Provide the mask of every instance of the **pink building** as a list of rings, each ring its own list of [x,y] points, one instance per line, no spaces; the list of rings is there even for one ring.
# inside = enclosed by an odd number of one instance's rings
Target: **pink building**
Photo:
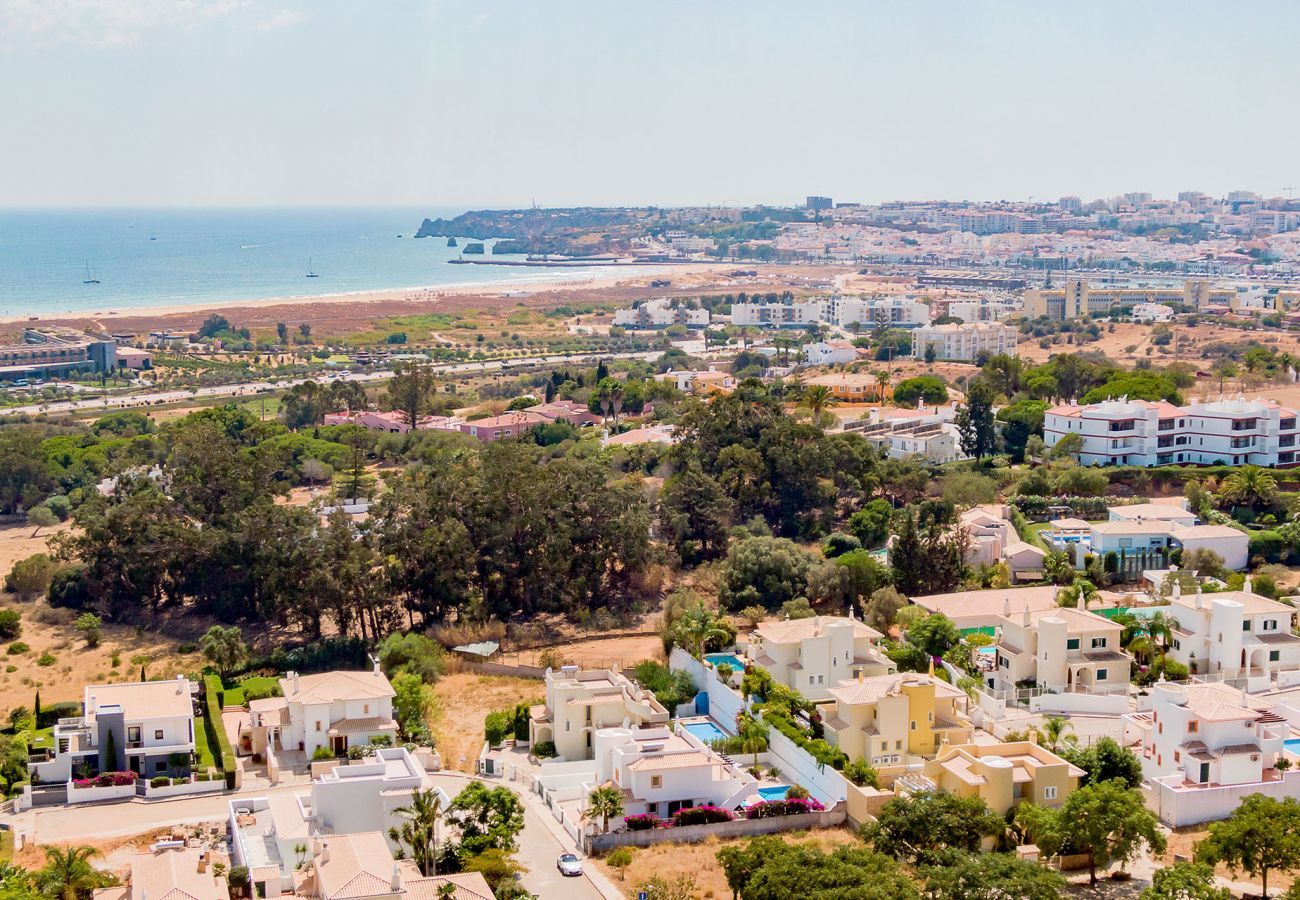
[[[462,432],[470,435],[485,443],[503,438],[516,438],[529,431],[538,424],[548,424],[555,421],[541,414],[525,410],[519,410],[483,419],[462,423],[459,427]]]
[[[405,433],[411,430],[404,412],[395,411],[365,411],[328,413],[324,416],[323,425],[357,425],[368,429],[396,433]],[[417,430],[457,430],[460,423],[458,419],[436,416],[421,417],[416,427]]]

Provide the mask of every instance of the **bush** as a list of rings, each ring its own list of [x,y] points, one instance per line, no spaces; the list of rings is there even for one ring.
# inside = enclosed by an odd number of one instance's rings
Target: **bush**
[[[825,810],[823,804],[813,798],[805,799],[789,799],[770,801],[761,801],[744,808],[745,818],[750,820],[786,816],[821,811]]]
[[[682,809],[673,814],[673,825],[678,826],[685,826],[733,821],[734,817],[730,810],[710,805]]]
[[[864,758],[849,762],[843,769],[844,776],[854,784],[860,787],[866,787],[879,788],[879,781],[877,772]]]
[[[21,616],[18,610],[10,609],[2,609],[0,613],[0,639],[11,640],[18,638],[22,633]]]
[[[224,727],[221,721],[221,711],[224,699],[224,693],[219,675],[211,673],[204,677],[205,695],[205,707],[204,724],[209,746],[217,748],[219,755],[219,764],[224,773],[227,788],[234,789],[235,767],[235,756]]]
[[[328,746],[319,746],[313,751],[312,758],[313,761],[321,761],[332,760],[336,757],[334,753]]]
[[[245,688],[244,696],[246,701],[258,700],[282,696],[282,690],[278,683],[254,682]]]
[[[446,662],[443,647],[429,638],[415,633],[406,634],[392,633],[380,643],[377,652],[383,671],[390,678],[397,674],[408,672],[417,675],[427,684],[434,684],[445,670]]]
[[[855,536],[841,532],[833,532],[823,544],[823,555],[827,558],[834,558],[862,547],[861,541]]]
[[[655,816],[648,814],[627,815],[624,820],[627,830],[631,831],[650,830],[654,828],[662,826],[662,822]]]
[[[167,776],[157,776],[152,778],[149,783],[151,787],[157,788],[169,786],[171,783],[171,779]]]
[[[27,643],[20,641],[16,641],[7,648],[7,654],[11,656],[27,654],[30,650],[30,647]]]
[[[46,650],[36,661],[38,666],[47,667],[52,666],[57,662],[57,658]]]
[[[555,758],[558,754],[556,746],[553,741],[542,741],[532,745],[532,753],[539,758]]]
[[[5,589],[15,594],[22,601],[30,600],[46,592],[58,567],[54,560],[47,554],[39,553],[14,563],[5,580]]]

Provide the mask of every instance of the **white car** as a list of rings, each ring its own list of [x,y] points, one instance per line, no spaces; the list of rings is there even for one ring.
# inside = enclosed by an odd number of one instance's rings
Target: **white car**
[[[581,876],[583,872],[581,860],[575,855],[571,853],[564,853],[557,859],[557,867],[563,876]]]

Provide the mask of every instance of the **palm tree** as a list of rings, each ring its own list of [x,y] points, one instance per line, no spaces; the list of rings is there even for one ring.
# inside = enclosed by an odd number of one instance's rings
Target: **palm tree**
[[[393,812],[405,820],[400,827],[390,827],[389,834],[393,841],[409,848],[411,857],[424,876],[436,875],[437,849],[437,825],[443,814],[442,794],[432,789],[413,792],[410,805],[396,808]]]
[[[1240,503],[1253,507],[1271,500],[1278,494],[1278,486],[1274,477],[1258,466],[1254,465],[1245,465],[1228,474],[1223,480],[1221,494],[1225,499],[1235,503]]]
[[[814,424],[818,422],[823,411],[837,404],[838,400],[834,395],[829,387],[825,385],[816,384],[805,387],[802,393],[802,402],[810,411]]]
[[[1057,585],[1063,585],[1071,583],[1075,576],[1075,570],[1069,559],[1069,555],[1064,551],[1051,551],[1044,557],[1044,574],[1051,583]]]
[[[682,638],[691,645],[694,657],[703,661],[704,648],[708,641],[717,638],[727,639],[731,634],[718,626],[716,616],[702,603],[684,613],[675,626]]]
[[[1122,612],[1111,617],[1112,623],[1121,626],[1123,630],[1120,639],[1121,649],[1127,649],[1139,633],[1143,630],[1140,621],[1137,616],[1129,612]]]
[[[753,765],[758,766],[757,755],[767,749],[770,727],[766,722],[748,716],[740,723],[739,734],[742,752],[749,752],[754,754]]]
[[[878,391],[878,400],[883,407],[885,400],[885,391],[889,384],[890,376],[888,372],[883,370],[879,370],[873,373],[877,383]]]
[[[1173,632],[1176,627],[1176,622],[1162,611],[1157,611],[1144,621],[1144,628],[1147,634],[1158,643],[1162,654],[1167,652],[1173,640]]]
[[[1062,716],[1048,716],[1044,722],[1042,728],[1038,729],[1039,742],[1051,752],[1056,753],[1062,742],[1074,743],[1075,739],[1072,734],[1067,736],[1066,732],[1072,732],[1074,727]]]
[[[1080,577],[1075,579],[1072,584],[1061,591],[1059,597],[1059,603],[1063,606],[1077,606],[1081,596],[1085,605],[1097,599],[1098,593],[1097,589],[1091,581]]]
[[[621,791],[612,785],[606,785],[593,789],[588,796],[588,814],[602,818],[602,831],[609,832],[609,819],[622,815],[624,807]]]
[[[38,875],[38,883],[45,894],[63,900],[78,900],[89,896],[95,888],[101,886],[102,876],[94,870],[88,861],[93,857],[100,855],[100,851],[93,847],[82,845],[62,848],[50,846],[43,847],[47,863]]]

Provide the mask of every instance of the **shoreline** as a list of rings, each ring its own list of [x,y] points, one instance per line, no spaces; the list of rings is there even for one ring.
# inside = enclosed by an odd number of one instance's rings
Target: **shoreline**
[[[341,304],[430,303],[453,297],[526,297],[559,291],[587,290],[642,286],[633,282],[653,277],[710,272],[734,267],[734,263],[697,262],[647,266],[651,271],[609,271],[613,266],[598,266],[602,271],[578,275],[567,273],[550,276],[506,277],[490,281],[372,289],[346,292],[239,299],[218,299],[152,306],[103,307],[44,314],[35,313],[0,316],[0,325],[27,324],[57,324],[89,321],[137,319],[152,317],[161,319],[214,311],[262,311],[273,307],[326,306]]]

